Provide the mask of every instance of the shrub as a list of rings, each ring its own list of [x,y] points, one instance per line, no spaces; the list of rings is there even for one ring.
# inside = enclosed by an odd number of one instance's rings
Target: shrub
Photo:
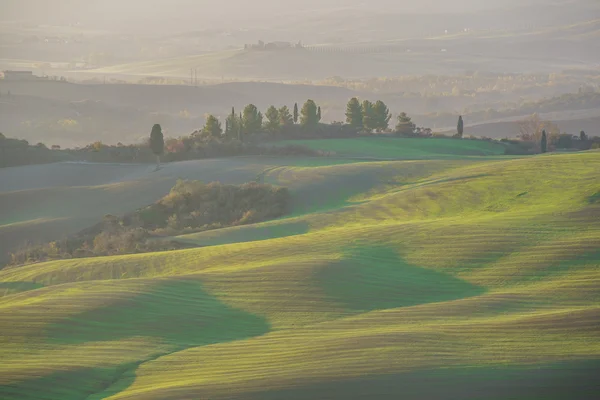
[[[161,235],[174,235],[260,222],[268,219],[280,217],[289,211],[291,197],[287,188],[252,182],[241,185],[226,185],[216,182],[205,184],[198,181],[178,180],[169,193],[157,202],[122,217],[107,215],[97,224],[80,232],[72,237],[35,246],[30,244],[11,255],[10,264],[17,265],[46,260],[111,255],[171,250],[188,247],[186,244],[161,239]]]

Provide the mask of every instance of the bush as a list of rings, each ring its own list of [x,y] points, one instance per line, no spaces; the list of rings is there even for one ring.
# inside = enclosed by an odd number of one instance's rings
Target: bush
[[[39,245],[28,245],[11,255],[10,265],[18,265],[46,260],[100,256],[171,250],[189,247],[185,244],[161,239],[163,235],[175,235],[259,222],[281,216],[290,211],[291,196],[286,188],[252,182],[241,185],[224,185],[217,182],[206,184],[196,181],[179,180],[167,195],[156,203],[121,217],[106,214],[98,224],[80,232],[72,237]]]

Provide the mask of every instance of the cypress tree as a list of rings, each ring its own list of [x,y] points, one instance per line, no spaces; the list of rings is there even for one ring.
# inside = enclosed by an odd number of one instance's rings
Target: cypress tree
[[[376,120],[374,117],[373,107],[373,103],[368,100],[364,100],[361,105],[362,111],[362,123],[365,131],[371,133],[376,127]]]
[[[547,151],[547,137],[546,132],[544,129],[542,132],[541,141],[540,146],[541,144],[541,151],[542,153],[546,153]]]
[[[295,124],[297,124],[299,115],[298,109],[298,105],[296,102],[294,105],[293,116],[294,125]]]
[[[237,128],[239,124],[235,113],[234,107],[232,107],[231,114],[227,116],[226,121],[226,126],[225,133],[227,137],[234,137],[237,133]]]
[[[463,120],[462,116],[459,116],[457,127],[457,137],[462,138],[463,136],[464,127]]]
[[[164,138],[160,124],[155,124],[151,131],[149,144],[152,151],[157,157],[157,165],[156,169],[158,170],[160,166],[160,155],[162,155],[164,151]]]

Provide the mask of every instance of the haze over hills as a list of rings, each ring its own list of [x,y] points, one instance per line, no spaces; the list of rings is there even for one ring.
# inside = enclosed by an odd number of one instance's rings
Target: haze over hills
[[[282,21],[273,21],[274,16],[288,18],[294,14],[304,18],[310,13],[314,16],[319,16],[337,13],[374,11],[371,3],[359,0],[352,0],[344,2],[308,0],[291,5],[274,0],[262,0],[251,3],[239,0],[233,0],[225,4],[207,0],[149,0],[145,1],[137,0],[118,1],[114,0],[89,0],[85,4],[75,0],[64,0],[51,4],[42,0],[5,0],[1,21],[26,20],[51,24],[77,21],[95,27],[118,27],[122,28],[133,27],[151,32],[150,26],[161,20],[162,25],[154,28],[160,30],[165,29],[182,28],[181,23],[188,24],[197,23],[207,27],[224,26],[229,28],[231,24],[245,21],[248,28],[256,21],[262,24],[267,20],[276,25]],[[518,6],[548,4],[546,1],[536,0],[521,1],[507,0],[500,3],[489,2],[482,0],[464,0],[448,2],[440,0],[426,0],[418,2],[385,0],[378,3],[380,9],[387,13],[424,14],[434,13],[455,14],[483,11],[510,9]],[[593,4],[588,0],[580,0],[578,4]],[[215,18],[202,18],[203,15],[210,15]],[[563,0],[556,3],[569,3]]]
[[[0,16],[0,400],[178,400],[182,399],[249,400],[417,400],[596,399],[600,368],[600,0],[380,0],[232,1],[186,0],[2,0]]]

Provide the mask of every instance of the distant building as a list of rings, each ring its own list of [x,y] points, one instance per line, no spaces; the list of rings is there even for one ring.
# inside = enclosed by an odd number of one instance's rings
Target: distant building
[[[247,50],[277,50],[293,48],[302,48],[302,45],[299,43],[295,45],[289,42],[277,41],[266,43],[261,40],[259,40],[257,44],[245,44],[244,47]]]
[[[8,71],[3,71],[4,79],[4,80],[15,81],[31,81],[40,79],[40,78],[34,75],[32,71],[12,71],[6,70]]]

